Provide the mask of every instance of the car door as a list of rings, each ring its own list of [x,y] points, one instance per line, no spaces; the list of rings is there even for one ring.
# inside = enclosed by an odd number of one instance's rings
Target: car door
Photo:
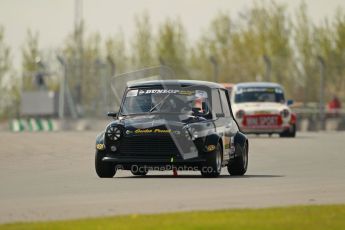
[[[229,120],[228,116],[230,115],[230,111],[228,106],[224,106],[228,103],[226,99],[224,103],[224,100],[221,98],[225,96],[225,93],[222,97],[222,94],[226,92],[225,91],[218,89],[213,89],[212,92],[212,107],[214,122],[218,135],[222,138],[223,146],[223,161],[227,161],[229,159],[230,155],[229,148],[230,140],[231,136],[229,131],[230,131]]]
[[[226,157],[230,158],[230,154],[232,142],[234,137],[238,131],[237,125],[231,112],[230,100],[229,99],[228,92],[225,90],[221,89],[219,90],[220,94],[222,108],[224,115],[224,140],[225,138],[224,145],[224,153],[226,153]]]

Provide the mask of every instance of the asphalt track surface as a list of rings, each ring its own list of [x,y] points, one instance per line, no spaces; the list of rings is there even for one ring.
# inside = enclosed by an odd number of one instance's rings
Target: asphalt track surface
[[[249,169],[246,175],[241,177],[230,177],[224,167],[220,178],[202,178],[199,172],[179,172],[179,177],[173,177],[171,171],[150,173],[145,177],[134,177],[127,171],[119,171],[113,179],[99,179],[94,172],[94,143],[96,132],[58,132],[56,133],[0,133],[0,222],[64,219],[125,214],[152,213],[193,210],[206,210],[234,208],[281,206],[303,204],[345,203],[345,132],[319,133],[299,133],[296,139],[282,139],[277,136],[270,137],[264,136],[250,136]]]

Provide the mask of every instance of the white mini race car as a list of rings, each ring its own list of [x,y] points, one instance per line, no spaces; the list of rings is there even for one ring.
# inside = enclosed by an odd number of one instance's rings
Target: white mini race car
[[[234,86],[231,93],[231,100],[232,110],[238,124],[243,132],[247,133],[262,134],[267,134],[271,135],[274,133],[278,133],[282,137],[296,137],[296,114],[292,112],[289,106],[294,102],[291,100],[285,101],[284,92],[282,86],[276,83],[260,82],[249,82],[247,83],[239,83]]]

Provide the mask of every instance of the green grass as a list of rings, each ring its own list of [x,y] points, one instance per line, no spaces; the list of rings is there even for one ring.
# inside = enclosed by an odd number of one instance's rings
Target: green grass
[[[96,229],[195,229],[228,229],[255,230],[259,229],[272,230],[284,229],[291,230],[295,229],[310,230],[316,230],[320,229],[324,230],[341,229],[345,229],[345,205],[322,205],[318,206],[301,206],[278,208],[254,209],[240,209],[213,211],[183,212],[178,213],[147,215],[131,215],[101,218],[83,219],[63,221],[40,222],[26,223],[17,223],[0,225],[0,229]]]

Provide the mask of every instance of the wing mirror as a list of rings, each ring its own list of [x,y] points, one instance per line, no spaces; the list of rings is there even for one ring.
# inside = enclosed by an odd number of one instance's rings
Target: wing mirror
[[[295,103],[294,102],[292,99],[290,99],[286,101],[288,102],[286,104],[289,106]]]
[[[116,118],[117,117],[117,113],[115,112],[109,112],[108,111],[107,116],[110,117]]]

